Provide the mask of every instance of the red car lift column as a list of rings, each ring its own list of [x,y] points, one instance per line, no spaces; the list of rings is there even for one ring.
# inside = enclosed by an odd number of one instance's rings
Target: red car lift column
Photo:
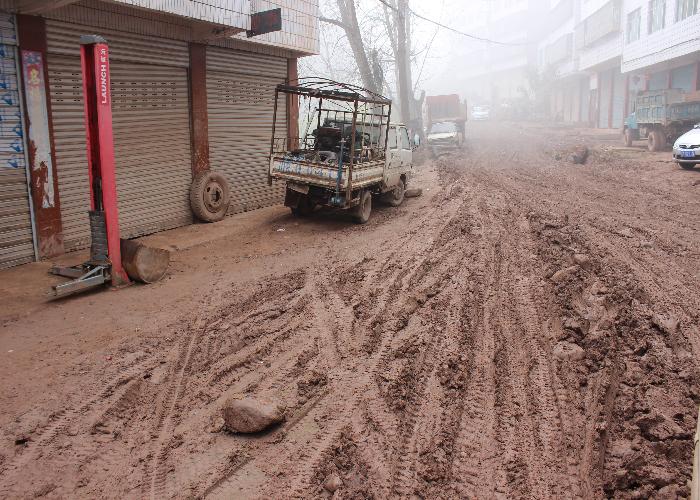
[[[72,281],[53,287],[56,296],[66,295],[87,289],[109,281],[116,287],[130,282],[122,264],[118,215],[114,155],[112,123],[110,79],[108,45],[102,37],[95,35],[85,35],[80,37],[86,136],[90,190],[90,203],[91,253],[90,260],[80,266],[68,268],[52,268],[51,273],[74,278]]]
[[[86,128],[88,162],[91,202],[91,213],[103,218],[106,231],[107,254],[111,265],[111,279],[113,285],[128,283],[129,279],[122,266],[120,244],[114,154],[112,122],[109,56],[107,43],[101,36],[81,36],[81,58],[83,77],[83,88]]]

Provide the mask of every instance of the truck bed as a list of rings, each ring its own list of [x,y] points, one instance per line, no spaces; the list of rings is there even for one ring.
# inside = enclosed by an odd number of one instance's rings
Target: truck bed
[[[273,157],[270,162],[270,175],[275,179],[292,181],[335,190],[337,183],[338,169],[336,165],[332,165],[293,158],[288,155],[283,157],[279,156]],[[353,188],[358,188],[382,182],[385,169],[385,159],[369,161],[354,165],[352,183]],[[348,185],[348,168],[343,166],[340,188],[345,190]]]

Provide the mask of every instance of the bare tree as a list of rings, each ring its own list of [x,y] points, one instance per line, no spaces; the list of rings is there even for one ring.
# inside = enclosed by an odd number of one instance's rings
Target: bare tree
[[[437,31],[432,36],[428,44],[417,52],[412,48],[413,26],[408,0],[387,0],[380,3],[357,0],[326,0],[322,6],[325,15],[321,15],[320,21],[326,25],[322,28],[322,60],[327,67],[325,73],[330,75],[343,74],[337,66],[344,64],[353,64],[341,54],[324,52],[336,47],[339,42],[337,34],[324,37],[324,33],[333,32],[336,27],[342,29],[353,57],[362,85],[375,92],[396,97],[397,104],[396,108],[402,120],[417,132],[421,133],[421,117],[424,91],[419,99],[415,98],[418,82],[413,83],[413,66],[420,56],[423,65],[417,66],[416,71],[422,74],[422,68]],[[396,86],[396,93],[388,83],[387,75],[391,75]]]
[[[344,30],[346,36],[354,57],[364,87],[374,92],[381,93],[383,85],[383,73],[380,69],[378,55],[367,51],[362,37],[357,15],[357,11],[355,0],[336,0],[337,7],[340,19],[336,19],[323,16],[320,17],[320,21],[338,26]]]

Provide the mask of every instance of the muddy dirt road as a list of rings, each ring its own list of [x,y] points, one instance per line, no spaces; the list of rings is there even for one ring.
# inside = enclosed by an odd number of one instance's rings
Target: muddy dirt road
[[[43,325],[56,325],[53,338],[40,337],[58,353],[61,338],[90,337],[90,322],[70,314],[89,305],[96,310],[127,311],[133,327],[148,302],[150,320],[140,329],[88,349],[58,356],[42,380],[30,379],[30,361],[3,370],[0,497],[223,498],[291,498],[332,497],[323,484],[335,474],[342,481],[333,498],[676,498],[687,494],[700,385],[700,171],[683,171],[666,161],[668,154],[648,154],[637,148],[614,150],[597,140],[559,130],[480,123],[471,127],[468,151],[422,167],[417,183],[425,187],[424,197],[407,200],[402,207],[377,209],[367,226],[355,226],[323,212],[298,223],[279,207],[238,227],[235,235],[177,254],[173,280],[157,286],[79,298],[61,306],[61,319],[46,305],[29,317],[15,316],[2,328],[2,348]],[[238,394],[271,397],[287,404],[287,422],[265,434],[245,437],[223,433],[216,418],[219,405]],[[584,141],[592,148],[586,166],[570,163],[565,150]],[[119,328],[127,319],[112,318]]]

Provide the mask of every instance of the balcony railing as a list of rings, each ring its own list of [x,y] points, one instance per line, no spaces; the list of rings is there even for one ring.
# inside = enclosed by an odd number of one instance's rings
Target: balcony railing
[[[575,35],[575,48],[578,50],[592,45],[611,34],[620,32],[621,26],[621,14],[622,0],[611,0],[576,26]]]

